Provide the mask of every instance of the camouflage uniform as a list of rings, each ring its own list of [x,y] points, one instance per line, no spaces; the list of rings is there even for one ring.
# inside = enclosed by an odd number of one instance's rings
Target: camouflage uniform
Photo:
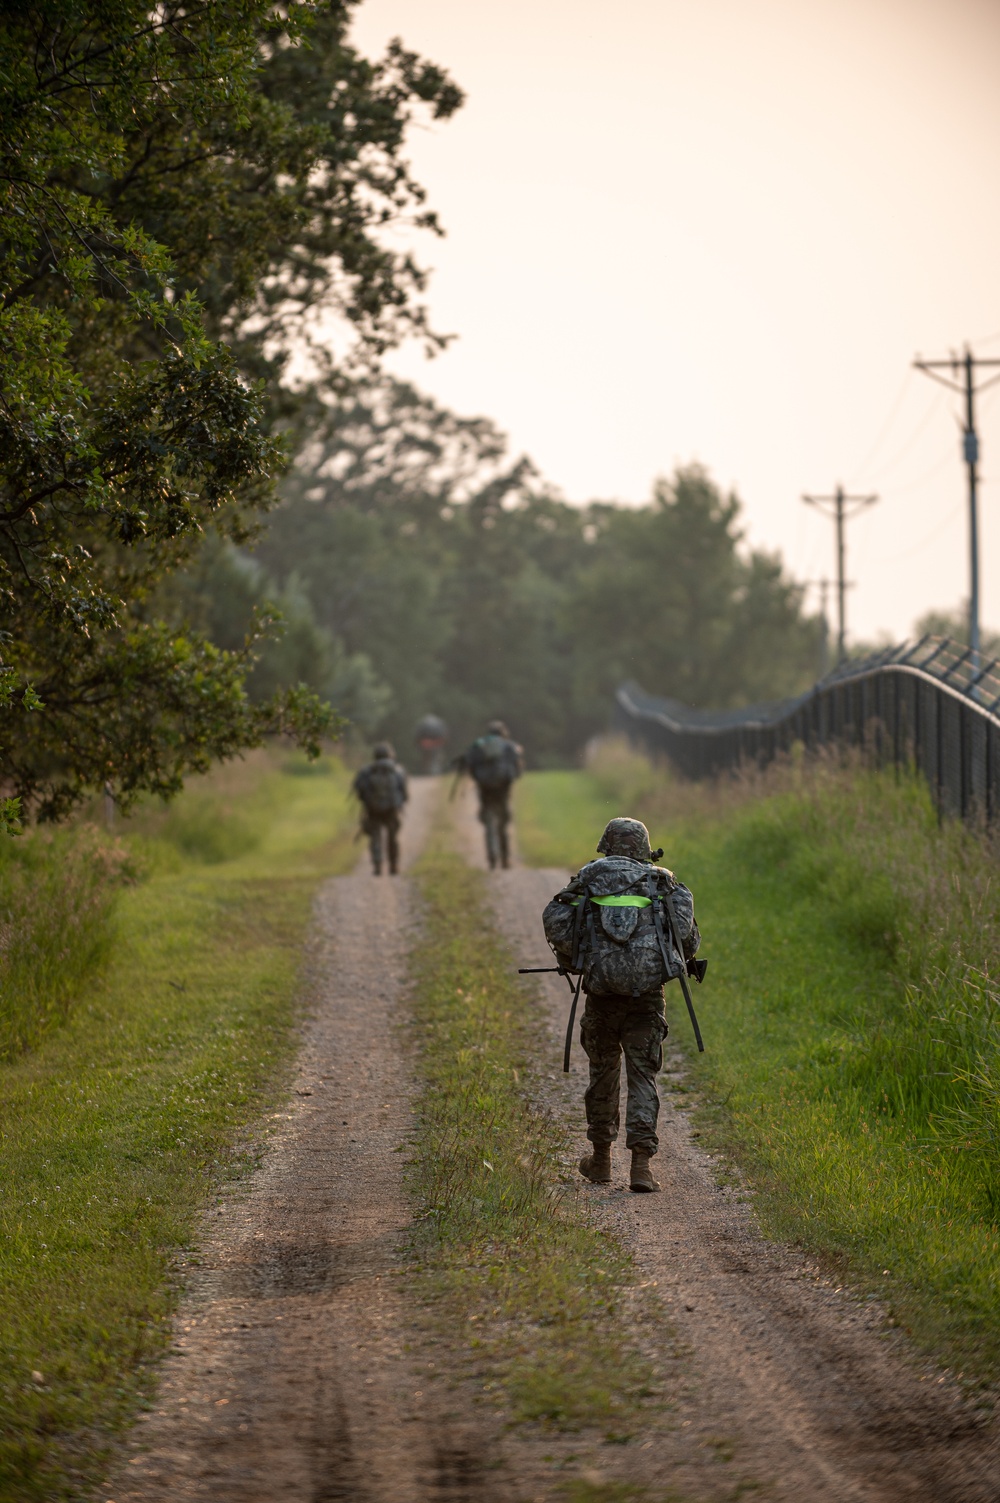
[[[422,770],[425,775],[440,775],[444,768],[444,750],[448,735],[448,728],[441,718],[433,714],[427,714],[419,721],[415,733],[415,739],[421,753],[422,763]]]
[[[619,1137],[621,1060],[624,1054],[627,1084],[626,1131],[625,1145],[628,1149],[643,1148],[652,1156],[658,1149],[657,1125],[659,1106],[656,1077],[663,1065],[662,1042],[667,1033],[662,990],[636,999],[588,994],[581,1022],[581,1041],[590,1065],[590,1083],[585,1095],[588,1139],[595,1144],[613,1143]]]
[[[611,820],[598,848],[605,858],[587,864],[547,907],[543,919],[547,937],[560,962],[572,968],[577,934],[582,940],[579,958],[587,1000],[581,1022],[581,1042],[590,1064],[590,1081],[585,1100],[589,1139],[595,1146],[613,1143],[619,1136],[621,1060],[624,1055],[627,1082],[626,1147],[653,1155],[658,1149],[657,1125],[659,1108],[656,1077],[662,1066],[662,1042],[668,1031],[664,1013],[663,970],[673,979],[696,953],[700,942],[690,891],[665,868],[653,865],[645,826],[635,820]],[[602,895],[631,893],[646,906],[599,907],[597,923],[605,923],[613,936],[619,917],[629,941],[619,948],[594,923],[591,909],[585,933],[577,923],[576,910],[587,892],[600,905]],[[681,959],[672,941],[669,925],[664,926],[662,946],[656,931],[652,902],[668,896],[684,955]]]
[[[362,805],[361,831],[368,837],[374,875],[381,875],[383,860],[383,842],[391,874],[398,873],[401,811],[408,798],[408,784],[405,769],[395,761],[392,747],[387,743],[380,743],[374,750],[374,760],[357,773],[352,786]]]
[[[479,797],[479,819],[484,827],[488,863],[492,870],[499,864],[506,868],[510,861],[508,828],[511,820],[510,791],[513,783],[523,771],[523,749],[511,739],[504,722],[494,721],[488,725],[486,735],[477,739],[453,764],[460,770],[467,771],[475,780]]]

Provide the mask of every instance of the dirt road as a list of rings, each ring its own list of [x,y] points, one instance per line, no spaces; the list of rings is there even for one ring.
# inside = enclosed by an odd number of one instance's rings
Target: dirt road
[[[375,880],[364,867],[325,886],[317,906],[317,938],[311,962],[315,1006],[304,1035],[294,1107],[283,1113],[260,1170],[246,1189],[207,1221],[155,1407],[132,1436],[131,1455],[101,1495],[114,1503],[212,1499],[214,1503],[429,1503],[553,1503],[573,1477],[589,1483],[598,1503],[602,1481],[634,1483],[652,1500],[719,1503],[751,1493],[780,1501],[998,1503],[1000,1468],[990,1436],[950,1383],[904,1359],[879,1310],[835,1289],[800,1256],[761,1239],[746,1197],[718,1187],[716,1168],[691,1137],[684,1111],[667,1104],[659,1168],[664,1194],[635,1198],[624,1186],[622,1153],[612,1189],[579,1185],[577,1192],[632,1249],[645,1293],[633,1332],[659,1374],[667,1405],[628,1446],[605,1445],[597,1434],[561,1438],[503,1429],[501,1413],[476,1400],[467,1382],[438,1381],[449,1354],[413,1323],[398,1276],[411,1215],[403,1180],[411,1085],[395,1027],[414,900],[405,872],[424,839],[441,785],[415,779],[401,878]],[[565,874],[516,869],[490,877],[499,922],[523,963],[546,961],[537,915]],[[572,1078],[558,1075],[567,994],[564,983],[540,988],[544,1022],[552,1027],[552,1069],[535,1087],[555,1109],[579,1121],[584,1065],[577,1045]],[[481,866],[480,832],[468,803],[458,805],[458,837],[469,859]]]
[[[166,1361],[156,1409],[135,1429],[132,1458],[106,1488],[105,1498],[159,1503],[211,1499],[213,1503],[367,1503],[415,1503],[431,1496],[474,1497],[484,1449],[475,1424],[428,1390],[426,1358],[406,1351],[408,1323],[397,1274],[411,1213],[403,1185],[404,1149],[411,1126],[409,1088],[396,1026],[412,901],[408,879],[373,878],[363,858],[354,874],[327,883],[317,905],[317,937],[310,963],[315,1005],[304,1038],[294,1099],[249,1187],[208,1221],[177,1324],[174,1349]],[[405,833],[403,873],[423,844],[438,786],[417,778]]]
[[[876,1302],[860,1299],[795,1250],[762,1238],[747,1194],[720,1185],[719,1166],[697,1146],[687,1116],[690,1097],[669,1090],[683,1082],[683,1058],[673,1050],[662,1078],[661,1150],[655,1162],[663,1193],[636,1197],[627,1190],[628,1154],[616,1151],[613,1187],[582,1186],[580,1193],[602,1210],[633,1252],[640,1277],[657,1285],[660,1319],[646,1317],[639,1337],[675,1399],[667,1427],[607,1474],[655,1487],[667,1481],[685,1499],[717,1498],[759,1488],[768,1499],[871,1503],[996,1503],[1000,1496],[1000,1438],[996,1424],[967,1404],[951,1379],[909,1355]],[[499,924],[524,964],[545,964],[549,958],[538,920],[543,905],[566,879],[565,871],[514,869],[491,876]],[[551,977],[540,987],[548,1017],[554,1070],[560,1070],[569,995],[563,978]],[[550,1087],[579,1124],[580,1151],[586,1150],[581,1109],[587,1063],[577,1040],[569,1079]],[[668,989],[668,1018],[672,1031],[689,1027],[677,986]],[[734,1492],[720,1488],[719,1469],[729,1473]],[[466,850],[476,860],[479,845],[469,836]]]

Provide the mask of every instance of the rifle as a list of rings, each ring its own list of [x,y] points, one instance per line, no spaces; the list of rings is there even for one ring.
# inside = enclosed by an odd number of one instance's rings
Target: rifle
[[[687,982],[686,975],[692,975],[699,983],[703,980],[707,967],[707,960],[686,961],[682,944],[679,937],[669,893],[664,904],[666,910],[675,948],[684,966],[678,977],[694,1032],[699,1052],[704,1052],[704,1045]]]
[[[686,958],[674,915],[670,891],[665,894],[663,905],[666,911],[673,945],[682,967],[678,977],[694,1032],[699,1052],[704,1052],[704,1046],[686,978],[691,975],[701,982],[707,969],[707,961],[693,966]],[[672,968],[657,904],[657,895],[654,878],[651,872],[647,877],[647,889],[652,908],[653,922],[663,962],[664,975],[668,976]]]
[[[572,1000],[565,1038],[563,1072],[569,1074],[573,1027],[583,978],[581,972],[575,988],[566,968],[562,966],[553,967],[538,967],[518,968],[518,974],[554,973],[566,977],[572,994]]]

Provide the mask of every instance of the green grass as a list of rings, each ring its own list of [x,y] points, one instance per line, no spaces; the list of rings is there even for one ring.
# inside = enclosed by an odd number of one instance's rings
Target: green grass
[[[560,1495],[570,1503],[687,1503],[673,1488],[665,1491],[658,1488],[653,1492],[643,1486],[620,1481],[589,1481],[585,1478],[568,1481],[560,1490]]]
[[[419,1287],[430,1300],[444,1302],[450,1332],[457,1324],[468,1333],[467,1351],[515,1421],[533,1421],[562,1430],[598,1425],[610,1439],[625,1439],[649,1378],[615,1320],[619,1286],[629,1279],[629,1263],[618,1246],[564,1193],[567,1165],[564,1133],[552,1117],[532,1106],[527,1089],[539,1044],[537,1005],[515,975],[515,962],[497,937],[488,913],[483,875],[437,848],[421,861],[417,875],[425,910],[421,940],[412,959],[419,1073],[423,1081],[413,1182],[424,1208],[417,1250],[423,1264]]]
[[[596,846],[605,825],[612,817],[623,812],[613,791],[592,778],[571,771],[547,771],[527,775],[515,785],[515,814],[518,848],[522,860],[528,865],[564,867],[574,872],[597,855]]]
[[[0,834],[0,1062],[11,1059],[33,1046],[68,1017],[83,983],[97,975],[112,950],[112,918],[118,886],[134,876],[124,846],[90,825],[74,829],[33,831],[13,839]]]
[[[256,759],[208,779],[166,812],[152,807],[124,826],[120,838],[146,869],[146,878],[119,895],[113,945],[100,970],[88,972],[63,1025],[49,1030],[37,1050],[0,1067],[0,1499],[7,1503],[82,1497],[98,1482],[115,1436],[149,1397],[175,1297],[171,1263],[190,1244],[205,1203],[236,1184],[257,1161],[264,1113],[282,1098],[294,1036],[299,958],[313,892],[320,879],[353,863],[345,774],[335,762],[303,777],[298,758]],[[191,836],[193,808],[208,828],[201,845]]]
[[[667,989],[672,1032],[689,1053],[692,1083],[703,1093],[702,1129],[741,1163],[755,1187],[765,1227],[834,1259],[846,1275],[887,1299],[895,1318],[921,1346],[975,1382],[1000,1378],[1000,1233],[998,1227],[1000,1009],[990,976],[997,972],[998,896],[994,891],[995,851],[980,837],[953,825],[939,830],[922,784],[852,769],[790,767],[754,785],[717,788],[682,785],[619,753],[590,773],[529,775],[521,797],[530,839],[521,846],[538,864],[556,863],[597,839],[607,805],[646,818],[667,862],[694,890],[710,971],[695,997],[708,1053],[695,1055],[676,988]]]

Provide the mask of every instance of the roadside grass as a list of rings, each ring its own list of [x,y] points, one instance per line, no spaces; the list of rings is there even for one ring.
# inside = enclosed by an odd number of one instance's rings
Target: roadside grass
[[[299,757],[261,756],[203,779],[166,811],[152,806],[120,826],[120,846],[147,875],[119,895],[102,968],[87,971],[62,1027],[50,1028],[37,1049],[0,1066],[0,1498],[13,1503],[88,1497],[103,1473],[115,1437],[150,1399],[176,1296],[175,1259],[190,1246],[207,1201],[233,1190],[258,1160],[265,1113],[283,1099],[293,1047],[300,955],[314,891],[320,879],[353,865],[346,773],[328,758],[306,776]],[[194,808],[205,834],[191,838]]]
[[[665,1491],[658,1489],[654,1492],[643,1486],[619,1481],[589,1481],[584,1478],[568,1481],[560,1490],[560,1494],[570,1503],[690,1503],[673,1489]]]
[[[85,825],[76,829],[34,830],[15,838],[0,837],[0,1063],[34,1046],[51,1029],[66,1020],[83,984],[98,973],[111,952],[113,915],[118,887],[135,876],[124,846],[94,827]]]
[[[733,1155],[757,1190],[760,1219],[770,1234],[790,1238],[833,1259],[846,1276],[881,1298],[918,1345],[974,1384],[1000,1379],[1000,997],[1000,900],[994,845],[958,824],[939,826],[921,780],[871,772],[859,765],[793,762],[766,775],[712,786],[684,784],[614,746],[588,772],[564,775],[550,800],[546,773],[528,775],[522,795],[532,860],[548,864],[575,850],[573,824],[583,825],[589,844],[604,799],[646,819],[667,863],[693,888],[710,971],[695,998],[708,1052],[696,1055],[676,989],[668,987],[668,1016],[690,1063],[688,1099],[700,1103],[700,1127],[708,1141]]]
[[[431,1303],[446,1302],[449,1324],[464,1323],[475,1368],[488,1378],[484,1387],[506,1400],[513,1421],[532,1421],[563,1431],[598,1425],[610,1440],[627,1440],[642,1399],[650,1396],[650,1373],[630,1346],[617,1315],[623,1286],[632,1282],[632,1269],[623,1251],[565,1189],[567,1143],[558,1122],[532,1103],[527,1087],[536,1063],[539,1029],[537,1003],[516,977],[514,961],[499,938],[489,915],[483,876],[437,844],[419,863],[416,874],[423,906],[421,937],[411,958],[418,1075],[422,1080],[412,1181],[423,1208],[416,1245],[421,1290]]]
[[[517,848],[521,858],[527,865],[563,867],[575,873],[583,864],[596,857],[596,846],[607,820],[623,812],[614,788],[577,772],[560,770],[528,774],[515,784],[514,805]]]

